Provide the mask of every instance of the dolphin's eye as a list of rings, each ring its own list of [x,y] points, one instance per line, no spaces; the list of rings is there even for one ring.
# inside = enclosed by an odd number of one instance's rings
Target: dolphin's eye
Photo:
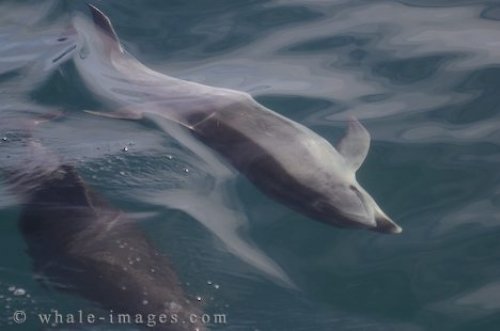
[[[363,197],[362,193],[354,186],[352,185],[350,185],[349,188],[356,193],[356,194],[361,201],[365,200],[363,198]]]

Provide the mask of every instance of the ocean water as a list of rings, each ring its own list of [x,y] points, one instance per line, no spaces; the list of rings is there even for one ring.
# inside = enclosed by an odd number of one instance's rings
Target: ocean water
[[[82,110],[109,111],[81,81],[71,59],[71,18],[78,13],[90,16],[84,1],[0,1],[0,170],[22,167],[31,162],[43,168],[58,162],[74,165],[87,184],[121,210],[135,216],[158,250],[169,256],[188,296],[201,296],[205,312],[226,314],[228,323],[210,326],[214,330],[385,330],[498,330],[500,323],[500,63],[500,1],[390,0],[287,0],[147,1],[127,0],[91,1],[108,15],[128,52],[155,71],[190,81],[248,92],[266,107],[307,126],[334,144],[343,135],[348,117],[355,116],[370,132],[372,139],[369,155],[357,174],[359,181],[404,230],[401,235],[385,235],[367,231],[338,229],[307,218],[270,199],[215,154],[193,141],[180,141],[172,132],[147,123],[98,117]],[[100,312],[99,304],[59,290],[35,273],[18,225],[22,203],[5,180],[0,185],[0,330],[82,329],[137,329],[136,325],[41,325],[36,314],[57,310],[67,312]],[[27,129],[50,153],[33,154],[20,131]],[[20,326],[12,318],[16,311],[25,311],[28,320]],[[42,115],[48,119],[33,129],[26,124]],[[280,277],[271,277],[263,265],[279,270]],[[276,278],[286,277],[294,286],[286,286]]]

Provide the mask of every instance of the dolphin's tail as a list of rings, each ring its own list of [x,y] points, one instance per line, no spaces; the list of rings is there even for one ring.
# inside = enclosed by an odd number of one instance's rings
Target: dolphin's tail
[[[125,53],[114,28],[109,18],[101,11],[96,7],[90,4],[88,4],[92,17],[95,26],[99,32],[99,37],[105,39],[105,48],[109,51],[117,51],[121,53]]]
[[[118,37],[112,25],[110,20],[104,13],[94,6],[90,4],[88,4],[95,25],[113,41],[112,46],[122,51],[123,51]]]

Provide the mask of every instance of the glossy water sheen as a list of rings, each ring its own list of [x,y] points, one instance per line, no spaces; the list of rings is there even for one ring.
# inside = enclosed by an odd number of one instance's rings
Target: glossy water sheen
[[[214,330],[498,330],[500,323],[500,170],[500,2],[427,0],[383,1],[324,0],[226,1],[112,1],[95,3],[109,15],[127,50],[152,69],[187,80],[249,92],[264,105],[307,126],[334,143],[342,134],[347,116],[355,115],[372,134],[372,148],[358,175],[359,182],[375,197],[381,206],[405,231],[397,237],[363,231],[341,230],[314,222],[265,197],[225,163],[197,153],[149,124],[105,119],[82,113],[81,109],[101,109],[102,105],[81,83],[71,63],[56,69],[50,61],[65,43],[54,41],[66,27],[71,13],[87,11],[82,1],[3,1],[0,10],[0,136],[0,164],[3,168],[22,163],[27,151],[16,131],[19,120],[62,109],[65,115],[36,129],[35,136],[66,161],[76,165],[85,180],[116,206],[139,217],[159,248],[171,257],[188,293],[206,298],[205,311],[227,313],[229,323]],[[43,286],[33,276],[30,258],[23,252],[26,245],[17,228],[19,202],[3,183],[0,187],[0,329],[21,330],[8,319],[16,309],[25,309],[29,316],[49,309],[98,311],[97,305]],[[299,289],[285,289],[227,251],[218,238],[192,217],[169,208],[164,200],[174,192],[196,192],[207,197],[221,178],[227,178],[225,204],[200,204],[200,215],[211,215],[219,232],[233,214],[240,238],[253,240],[254,247],[278,264]],[[25,289],[28,295],[14,295],[10,287]],[[21,327],[26,330],[40,327],[34,320]],[[197,203],[191,194],[184,202]],[[224,208],[228,204],[233,208],[230,214]]]

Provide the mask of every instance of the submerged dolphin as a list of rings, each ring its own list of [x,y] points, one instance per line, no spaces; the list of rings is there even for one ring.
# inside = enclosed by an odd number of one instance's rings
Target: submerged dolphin
[[[403,230],[391,220],[357,181],[355,175],[368,153],[370,137],[365,128],[355,119],[351,120],[345,136],[335,148],[326,140],[311,130],[266,108],[254,100],[249,94],[232,90],[207,86],[170,77],[149,69],[124,51],[108,18],[95,7],[90,6],[94,22],[93,26],[79,17],[73,22],[80,39],[80,44],[74,59],[77,70],[85,83],[93,92],[110,106],[119,109],[112,113],[99,113],[104,116],[129,119],[151,118],[155,121],[166,119],[177,122],[188,130],[201,141],[216,151],[247,177],[254,185],[271,197],[312,218],[339,227],[362,228],[385,233],[399,233]]]
[[[124,213],[112,207],[83,182],[73,166],[61,164],[48,152],[36,142],[30,142],[29,147],[32,152],[30,159],[15,170],[3,170],[6,181],[14,192],[22,197],[23,201],[19,224],[22,232],[28,244],[28,252],[33,259],[35,270],[47,278],[53,284],[67,291],[76,293],[118,313],[129,314],[131,322],[125,323],[136,323],[157,330],[185,331],[190,330],[207,330],[199,320],[192,323],[191,314],[201,317],[201,311],[184,293],[169,260],[156,249],[137,225]],[[149,314],[155,314],[155,319],[148,322]],[[162,321],[158,319],[162,313],[167,317]],[[137,320],[137,314],[141,314],[142,320]]]

